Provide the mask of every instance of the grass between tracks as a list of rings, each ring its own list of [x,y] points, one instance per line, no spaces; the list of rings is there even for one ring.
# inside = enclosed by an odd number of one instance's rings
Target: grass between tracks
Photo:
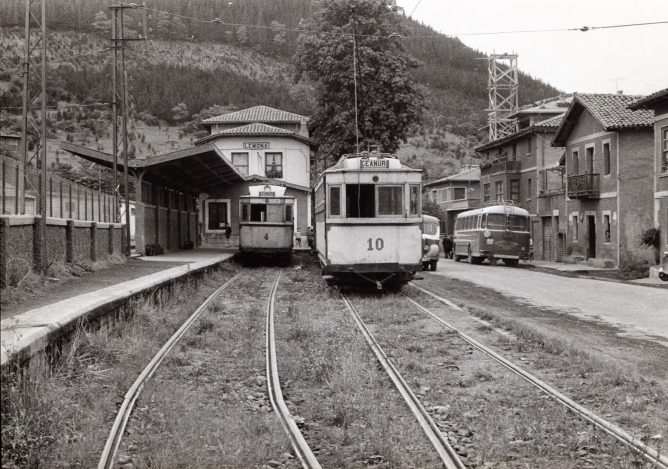
[[[611,438],[582,421],[527,383],[461,340],[452,332],[445,329],[397,297],[383,297],[380,306],[378,297],[356,298],[361,314],[394,362],[429,410],[439,426],[469,467],[481,467],[632,467],[643,462]],[[440,304],[430,304],[425,296],[419,299],[437,313]]]
[[[120,403],[126,391],[156,352],[203,300],[233,273],[227,268],[201,279],[198,288],[191,282],[174,286],[171,293],[164,290],[144,300],[137,301],[125,310],[127,320],[117,323],[113,328],[96,330],[83,323],[79,326],[72,341],[63,351],[49,378],[20,378],[10,371],[2,374],[2,467],[91,467],[96,465]]]
[[[282,388],[288,407],[299,422],[303,422],[303,434],[323,467],[364,467],[371,465],[382,467],[441,467],[436,454],[407,407],[383,370],[379,366],[345,307],[336,290],[326,287],[313,269],[292,270],[283,277],[276,312],[277,347]]]

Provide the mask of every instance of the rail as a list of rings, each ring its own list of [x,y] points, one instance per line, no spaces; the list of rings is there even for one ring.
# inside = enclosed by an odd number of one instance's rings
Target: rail
[[[281,421],[281,423],[289,438],[294,450],[305,469],[320,469],[321,467],[297,426],[284,401],[281,389],[276,358],[275,336],[274,329],[274,306],[276,291],[282,274],[279,272],[272,288],[268,302],[267,309],[266,334],[266,366],[268,393],[271,404]]]
[[[444,465],[448,469],[463,469],[465,467],[455,451],[441,433],[436,424],[392,363],[388,358],[380,346],[371,334],[354,307],[345,295],[342,294],[342,298],[355,322],[358,327],[364,336],[368,344],[400,393],[416,418],[423,431],[426,435],[439,455]]]
[[[454,332],[467,343],[491,357],[507,368],[538,388],[573,412],[591,423],[629,447],[659,468],[668,469],[668,458],[612,423],[598,416],[569,398],[520,367],[459,330],[412,299],[404,295],[405,298],[419,310],[428,315],[447,328]],[[422,292],[456,310],[463,311],[460,307],[448,300],[439,296],[428,290],[412,284],[413,287]]]
[[[107,469],[113,467],[126,425],[129,419],[136,400],[139,396],[144,386],[158,368],[168,354],[212,301],[240,275],[236,274],[207,298],[170,338],[157,353],[137,378],[126,394],[117,415],[99,461],[97,469]]]

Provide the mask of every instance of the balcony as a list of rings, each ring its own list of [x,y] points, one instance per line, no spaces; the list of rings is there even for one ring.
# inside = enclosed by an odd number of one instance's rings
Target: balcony
[[[541,186],[539,192],[539,197],[550,197],[556,195],[560,195],[565,193],[565,188],[564,167],[562,166],[552,168],[547,168],[539,171],[539,179]]]
[[[599,198],[600,192],[600,174],[594,173],[587,174],[583,174],[568,177],[568,198],[594,199]]]
[[[518,172],[521,167],[521,161],[509,160],[505,158],[498,158],[500,159],[493,160],[489,162],[485,162],[480,164],[481,171],[481,175],[488,175],[500,172]]]

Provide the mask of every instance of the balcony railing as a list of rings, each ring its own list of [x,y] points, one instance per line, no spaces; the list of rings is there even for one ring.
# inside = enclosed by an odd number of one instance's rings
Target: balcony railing
[[[505,158],[500,158],[502,159],[493,160],[489,162],[485,162],[480,165],[481,170],[481,174],[491,174],[499,172],[515,172],[520,170],[521,166],[521,161],[512,160],[508,160]]]
[[[568,198],[598,198],[600,194],[600,174],[594,173],[577,175],[568,177]]]

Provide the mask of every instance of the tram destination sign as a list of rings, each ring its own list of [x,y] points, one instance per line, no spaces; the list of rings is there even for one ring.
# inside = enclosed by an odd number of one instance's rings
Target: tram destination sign
[[[389,160],[385,159],[377,159],[373,160],[369,159],[360,159],[360,169],[389,169]]]
[[[259,150],[267,149],[271,148],[269,142],[244,142],[243,145],[243,149],[254,150]]]

